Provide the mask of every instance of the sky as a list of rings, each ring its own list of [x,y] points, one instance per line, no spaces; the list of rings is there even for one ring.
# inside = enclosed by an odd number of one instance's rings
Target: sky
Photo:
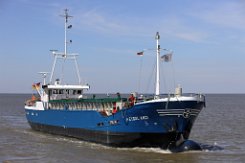
[[[92,87],[87,93],[113,93],[117,92],[126,93],[132,92],[153,93],[154,89],[155,76],[154,71],[156,56],[154,51],[146,51],[142,57],[135,55],[144,49],[151,49],[156,47],[155,33],[159,31],[161,48],[171,49],[173,53],[172,62],[160,62],[161,82],[160,93],[166,93],[173,92],[175,87],[179,85],[183,88],[183,92],[206,93],[245,93],[245,2],[241,0],[173,0],[134,0],[68,0],[61,0],[57,1],[51,0],[0,0],[0,18],[1,22],[0,31],[0,93],[32,93],[31,84],[43,81],[38,72],[43,71],[51,71],[53,59],[49,49],[56,49],[64,52],[64,21],[61,16],[65,8],[69,9],[69,14],[73,16],[68,22],[74,26],[68,32],[68,39],[72,39],[72,43],[68,45],[68,51],[72,53],[79,53],[78,60],[81,78],[84,84],[88,84]],[[71,83],[77,81],[74,64],[70,61],[66,61],[64,71],[65,83]],[[61,72],[61,68],[64,63],[59,61],[54,76],[59,79]],[[162,50],[161,55],[167,53]]]

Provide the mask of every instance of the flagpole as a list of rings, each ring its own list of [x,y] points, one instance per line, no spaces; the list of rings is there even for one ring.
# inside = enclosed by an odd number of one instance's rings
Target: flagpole
[[[160,36],[158,31],[156,34],[155,40],[156,38],[157,46],[157,51],[156,58],[157,56],[156,60],[157,64],[156,65],[156,79],[155,94],[155,99],[158,99],[160,94],[160,71],[159,66],[160,50],[160,46],[159,44]]]

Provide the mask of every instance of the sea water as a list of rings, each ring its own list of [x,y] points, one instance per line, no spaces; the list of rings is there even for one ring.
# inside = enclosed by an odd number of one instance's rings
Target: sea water
[[[50,163],[57,162],[61,163],[65,162],[74,163],[76,162],[89,163],[93,162],[98,163],[122,163],[137,162],[142,163],[153,162],[178,162],[187,163],[196,162],[200,163],[213,162],[245,162],[245,94],[206,94],[206,106],[199,115],[191,132],[190,139],[200,143],[204,149],[203,151],[193,151],[181,153],[172,153],[167,150],[163,150],[159,148],[119,148],[109,147],[93,143],[85,142],[74,138],[70,138],[33,131],[29,126],[25,117],[24,102],[32,96],[25,94],[0,94],[0,161],[4,163]]]

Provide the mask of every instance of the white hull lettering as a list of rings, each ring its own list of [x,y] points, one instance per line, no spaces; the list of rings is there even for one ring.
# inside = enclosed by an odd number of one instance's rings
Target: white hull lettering
[[[126,118],[126,121],[136,121],[147,120],[150,118],[147,116],[138,116],[134,117],[130,117]]]

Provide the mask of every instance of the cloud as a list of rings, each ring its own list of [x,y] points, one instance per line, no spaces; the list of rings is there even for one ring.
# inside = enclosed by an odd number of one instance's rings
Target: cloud
[[[171,17],[164,16],[164,18],[160,18],[165,21],[158,21],[159,18],[147,17],[132,16],[124,15],[122,16],[110,15],[106,13],[98,11],[97,9],[93,9],[85,12],[81,12],[76,15],[79,22],[77,22],[81,28],[81,29],[85,29],[96,32],[110,34],[124,35],[128,36],[147,37],[151,36],[154,32],[158,31],[170,37],[173,37],[179,39],[195,42],[200,42],[205,39],[206,36],[205,33],[194,28],[191,25],[176,17],[175,18]]]
[[[176,16],[169,16],[164,19],[164,21],[160,22],[159,29],[161,29],[162,33],[167,36],[171,38],[179,39],[194,42],[201,42],[205,41],[208,36],[207,35],[206,31],[201,28],[198,27],[187,21],[187,18],[184,18],[178,15]]]
[[[111,33],[122,32],[126,30],[127,30],[125,26],[119,22],[115,20],[112,16],[104,15],[96,10],[97,9],[92,9],[92,10],[80,13],[77,14],[79,22],[76,22],[83,28],[85,28],[96,31],[96,32]]]
[[[230,28],[241,29],[245,29],[245,18],[244,20],[245,14],[245,9],[244,11],[245,3],[242,1],[219,1],[222,2],[217,4],[217,3],[213,5],[209,5],[207,9],[205,11],[203,8],[202,12],[196,10],[191,14],[192,16],[211,24],[217,25],[220,27]]]
[[[74,20],[80,28],[80,29],[99,33],[122,36],[139,37],[150,37],[154,32],[158,31],[168,37],[173,39],[177,39],[199,43],[202,42],[208,42],[213,43],[216,41],[209,41],[219,33],[221,28],[226,28],[245,29],[245,16],[244,3],[240,1],[221,1],[223,2],[203,3],[200,5],[196,3],[191,5],[190,8],[175,12],[166,13],[162,12],[156,17],[151,16],[154,14],[145,16],[139,15],[136,12],[133,16],[126,13],[116,13],[107,8],[99,6],[92,7],[88,9],[81,8],[77,13],[73,14],[76,18]]]

